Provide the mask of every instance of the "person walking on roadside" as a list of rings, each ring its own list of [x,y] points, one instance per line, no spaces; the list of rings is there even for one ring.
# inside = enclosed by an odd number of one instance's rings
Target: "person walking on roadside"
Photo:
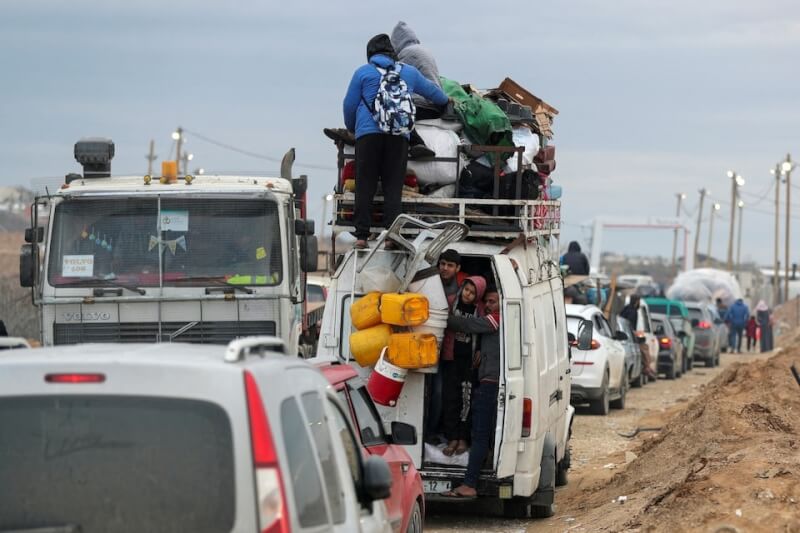
[[[732,306],[728,310],[725,316],[725,320],[729,325],[729,343],[732,353],[735,349],[740,354],[741,352],[743,332],[748,320],[750,314],[748,306],[744,303],[742,299],[738,298]]]
[[[568,273],[574,275],[590,275],[590,265],[587,256],[581,251],[581,247],[577,241],[573,241],[569,243],[567,253],[561,257],[560,264],[568,266]]]
[[[772,313],[764,300],[760,300],[756,306],[756,321],[761,329],[760,346],[761,353],[770,351],[774,348],[773,341],[773,324]]]
[[[751,315],[747,323],[745,332],[747,339],[747,352],[749,352],[756,348],[756,344],[758,325],[755,316]]]
[[[437,105],[444,106],[449,100],[442,90],[426,78],[413,66],[400,63],[388,35],[380,34],[371,38],[367,44],[367,62],[354,72],[346,93],[343,104],[344,121],[348,131],[354,132],[355,140],[356,182],[354,216],[356,248],[361,249],[366,248],[371,226],[373,201],[380,180],[384,199],[383,212],[383,225],[388,228],[400,213],[402,188],[405,177],[408,154],[408,137],[413,125],[415,109],[411,97],[415,92]],[[386,247],[394,247],[388,241]]]

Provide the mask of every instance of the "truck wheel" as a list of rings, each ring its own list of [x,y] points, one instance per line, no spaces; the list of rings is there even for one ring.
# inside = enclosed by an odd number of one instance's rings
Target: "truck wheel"
[[[617,409],[625,409],[626,396],[628,385],[627,373],[623,373],[620,382],[620,397],[617,399],[610,402],[610,407]]]
[[[515,497],[507,500],[503,500],[503,515],[507,518],[528,518],[532,506],[530,504],[527,498],[523,498]]]
[[[555,512],[555,504],[549,504],[551,505],[537,506],[531,505],[531,518],[548,518],[554,516]]]
[[[610,394],[609,389],[609,375],[608,370],[606,370],[602,384],[602,394],[600,399],[590,402],[590,413],[597,415],[608,415],[610,407],[610,402],[609,398]]]
[[[422,515],[420,507],[419,502],[415,502],[411,514],[406,532],[409,533],[421,533],[423,530],[423,524]]]
[[[571,455],[570,448],[568,445],[564,456],[561,461],[557,464],[556,477],[555,483],[557,487],[560,486],[564,486],[568,484],[568,471],[570,466],[571,460]]]

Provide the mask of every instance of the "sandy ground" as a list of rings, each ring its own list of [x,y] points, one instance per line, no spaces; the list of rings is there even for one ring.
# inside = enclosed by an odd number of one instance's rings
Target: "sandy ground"
[[[800,368],[800,341],[787,344],[799,346],[769,354],[722,355],[721,368],[698,367],[676,381],[660,380],[629,392],[627,409],[602,417],[580,413],[575,422],[572,443],[573,464],[569,484],[556,492],[557,515],[549,519],[509,520],[501,517],[498,506],[478,504],[429,505],[426,522],[426,531],[579,531],[800,531],[800,389],[788,370],[793,361]],[[638,428],[661,428],[654,431],[642,431],[633,438],[622,437]]]

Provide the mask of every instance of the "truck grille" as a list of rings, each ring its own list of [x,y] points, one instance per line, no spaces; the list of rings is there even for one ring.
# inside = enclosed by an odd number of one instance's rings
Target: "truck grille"
[[[58,323],[54,325],[54,344],[99,343],[137,343],[166,342],[170,340],[170,335],[188,324],[184,322],[161,322],[161,338],[159,338],[159,326],[158,322],[135,323],[127,322],[125,323],[93,323],[71,324]],[[276,325],[274,321],[219,321],[215,322],[200,322],[174,338],[174,342],[183,342],[209,344],[225,344],[238,337],[261,335],[276,335]]]

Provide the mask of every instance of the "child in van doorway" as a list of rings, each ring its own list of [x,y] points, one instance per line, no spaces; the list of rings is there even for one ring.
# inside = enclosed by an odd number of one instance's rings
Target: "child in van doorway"
[[[469,431],[467,423],[469,409],[471,372],[473,359],[477,344],[477,335],[466,331],[459,331],[448,328],[445,332],[440,367],[443,383],[443,430],[448,443],[443,452],[446,456],[460,455],[467,451]],[[480,276],[470,276],[463,281],[451,309],[451,315],[458,317],[479,317],[483,311],[483,297],[486,286],[486,280]]]

